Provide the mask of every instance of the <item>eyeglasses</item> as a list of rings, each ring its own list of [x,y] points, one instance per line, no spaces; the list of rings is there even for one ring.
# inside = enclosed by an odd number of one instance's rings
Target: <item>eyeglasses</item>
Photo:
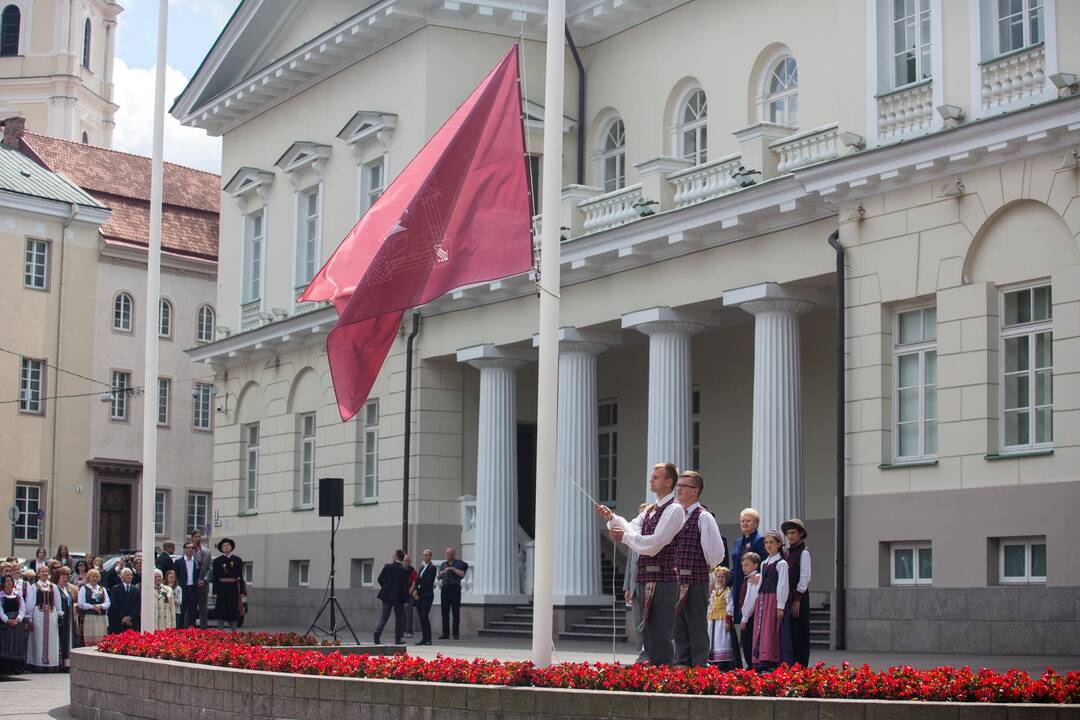
[[[687,488],[691,489],[696,490],[698,489],[696,485],[683,483],[679,483],[674,487],[679,488]]]

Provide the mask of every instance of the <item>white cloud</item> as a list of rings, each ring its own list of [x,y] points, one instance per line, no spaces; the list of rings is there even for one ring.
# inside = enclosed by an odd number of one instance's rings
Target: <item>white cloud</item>
[[[114,60],[114,101],[118,106],[113,141],[114,149],[150,156],[153,134],[153,106],[155,75],[155,68],[130,68],[119,57]],[[183,126],[170,114],[165,115],[164,160],[213,172],[220,172],[221,154],[221,137],[210,137],[201,129]],[[166,69],[166,107],[170,106],[173,100],[186,86],[188,79],[179,71],[169,65]]]

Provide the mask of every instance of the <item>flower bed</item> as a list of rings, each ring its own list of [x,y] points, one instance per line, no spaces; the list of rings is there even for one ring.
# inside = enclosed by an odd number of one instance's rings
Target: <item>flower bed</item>
[[[598,663],[568,663],[540,669],[530,663],[480,659],[470,660],[441,657],[431,660],[405,655],[388,656],[324,654],[318,651],[272,648],[268,645],[309,645],[313,639],[292,634],[242,633],[194,630],[171,630],[142,634],[131,632],[102,639],[98,652],[239,669],[322,676],[401,680],[474,685],[597,690],[649,693],[746,697],[966,702],[975,703],[1080,703],[1080,671],[1061,675],[1049,668],[1039,679],[1017,670],[1000,673],[989,670],[943,667],[930,670],[897,667],[881,672],[845,664],[840,666],[784,667],[770,674],[741,671],[723,672],[711,667],[685,669]]]

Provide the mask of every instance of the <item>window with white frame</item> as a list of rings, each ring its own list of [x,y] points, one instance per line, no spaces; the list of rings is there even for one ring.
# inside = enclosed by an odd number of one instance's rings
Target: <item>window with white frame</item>
[[[297,227],[295,269],[296,273],[294,285],[296,289],[304,288],[316,274],[317,268],[320,231],[320,187],[317,185],[298,193],[298,223]]]
[[[159,337],[168,338],[172,336],[173,304],[168,300],[162,297],[159,301],[158,316],[158,331]]]
[[[386,186],[386,156],[384,155],[373,161],[360,165],[360,183],[361,187],[360,210],[361,215],[368,210],[383,193]]]
[[[298,473],[297,506],[302,507],[310,507],[313,502],[313,493],[315,470],[316,432],[316,414],[313,412],[300,415],[298,419],[299,429],[299,441],[298,456],[299,464]]]
[[[891,0],[892,54],[893,87],[897,88],[930,78],[932,69],[931,58],[932,41],[930,0]]]
[[[84,23],[82,58],[81,64],[85,68],[90,70],[92,29],[91,21],[88,17]]]
[[[929,542],[917,543],[892,543],[890,547],[891,585],[932,585],[933,571],[933,563],[932,548]]]
[[[926,307],[897,312],[894,333],[894,439],[893,456],[895,461],[902,462],[935,457],[938,450],[936,307]]]
[[[128,420],[129,406],[129,396],[131,389],[131,372],[114,370],[112,374],[112,390],[110,394],[110,416],[112,420],[124,421]]]
[[[609,192],[621,189],[626,185],[625,168],[625,130],[623,122],[619,117],[609,121],[601,136],[601,142],[599,160],[602,184],[604,191]]]
[[[157,424],[160,426],[167,426],[170,421],[171,391],[171,379],[159,376],[157,384]]]
[[[1003,292],[1002,299],[1001,360],[1003,372],[1001,397],[1002,401],[1002,448],[1007,451],[1051,447],[1053,440],[1053,358],[1052,305],[1051,288],[1047,283]]]
[[[46,364],[44,360],[24,357],[20,361],[20,378],[19,411],[23,413],[34,414],[44,414],[45,404],[44,390],[45,384],[45,372]]]
[[[47,289],[48,271],[48,253],[49,245],[47,241],[27,239],[25,252],[24,287],[42,290]]]
[[[770,122],[794,127],[798,126],[798,70],[796,61],[790,56],[784,56],[773,65],[767,79],[765,103],[766,119]]]
[[[701,391],[693,388],[691,396],[691,404],[692,456],[691,461],[694,469],[699,470],[701,466]]]
[[[210,342],[214,340],[214,335],[216,318],[214,309],[210,305],[204,304],[197,308],[197,316],[196,341],[202,343]]]
[[[243,426],[242,431],[243,450],[242,461],[242,475],[243,481],[242,508],[243,512],[254,512],[257,508],[257,488],[259,457],[259,423],[252,423]]]
[[[372,502],[377,501],[378,483],[378,465],[379,409],[377,400],[367,401],[362,411],[363,429],[363,447],[361,489],[360,497],[361,501]]]
[[[154,509],[154,531],[156,537],[162,537],[166,535],[167,503],[167,491],[163,490],[155,490]]]
[[[1046,584],[1047,577],[1046,537],[1033,538],[999,539],[999,582],[1003,584]]]
[[[244,237],[242,302],[246,304],[260,300],[262,288],[262,266],[263,246],[265,234],[265,209],[259,209],[246,215],[244,221]]]
[[[22,13],[19,7],[13,4],[8,4],[0,13],[0,57],[19,56],[20,44],[21,18]]]
[[[242,563],[242,574],[245,584],[249,586],[254,585],[254,563],[251,561],[246,561]]]
[[[374,560],[369,558],[353,560],[353,574],[352,583],[354,587],[369,587],[373,586],[375,581],[374,568]]]
[[[1002,55],[1042,42],[1044,38],[1044,0],[994,0],[994,19],[996,27],[995,37],[997,54]]]
[[[698,87],[690,93],[680,107],[676,134],[678,146],[677,151],[680,157],[690,161],[696,166],[707,162],[707,149],[708,145],[707,128],[707,98],[705,92]]]
[[[604,400],[598,404],[598,456],[599,464],[598,475],[599,483],[598,498],[601,503],[610,507],[614,507],[617,501],[618,453],[618,404],[616,400]]]
[[[195,383],[193,391],[193,429],[200,430],[208,430],[212,429],[212,401],[214,392],[213,385],[206,383]]]
[[[40,535],[40,528],[38,518],[38,513],[41,508],[41,486],[37,484],[16,482],[15,487],[15,504],[18,514],[13,530],[15,541],[34,542],[39,541]]]
[[[207,492],[190,491],[187,495],[185,522],[186,529],[185,534],[189,536],[197,530],[205,533],[208,525],[211,494]]]
[[[309,583],[310,562],[307,560],[291,560],[289,564],[290,586],[308,587]]]
[[[113,320],[113,328],[118,331],[129,332],[133,331],[133,316],[134,302],[130,293],[126,292],[120,292],[114,297]]]

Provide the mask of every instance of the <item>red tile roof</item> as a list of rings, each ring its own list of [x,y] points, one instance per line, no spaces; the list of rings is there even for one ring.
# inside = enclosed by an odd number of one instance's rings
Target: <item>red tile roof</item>
[[[104,239],[146,246],[148,244],[151,167],[151,158],[26,132],[22,137],[22,149],[48,169],[63,174],[112,210],[110,218],[100,229]],[[218,237],[220,202],[220,175],[165,162],[164,171],[162,241],[162,251],[216,260],[218,253]]]

